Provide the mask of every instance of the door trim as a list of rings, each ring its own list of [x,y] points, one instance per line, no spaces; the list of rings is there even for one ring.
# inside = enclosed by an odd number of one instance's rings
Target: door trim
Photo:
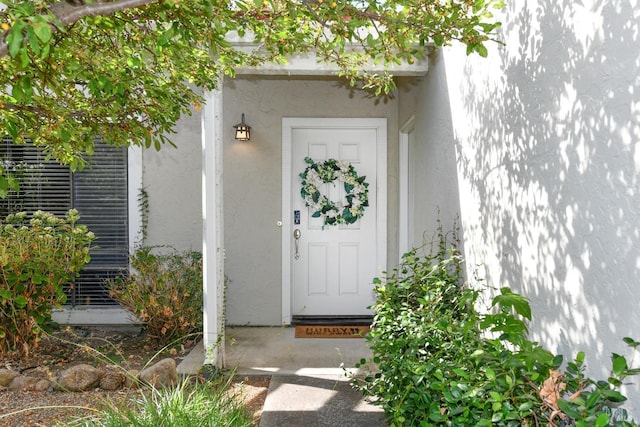
[[[415,117],[411,116],[409,120],[401,127],[399,134],[399,243],[399,260],[401,261],[404,254],[409,251],[411,245],[410,230],[410,223],[409,190],[409,146],[410,134],[414,132],[415,124]]]
[[[331,129],[344,128],[363,128],[376,130],[377,185],[376,192],[377,201],[376,222],[376,265],[379,273],[386,270],[387,240],[387,118],[282,118],[282,250],[282,324],[291,324],[291,269],[292,249],[290,232],[292,219],[291,204],[291,185],[294,178],[291,166],[292,160],[292,129],[307,128],[327,128]]]

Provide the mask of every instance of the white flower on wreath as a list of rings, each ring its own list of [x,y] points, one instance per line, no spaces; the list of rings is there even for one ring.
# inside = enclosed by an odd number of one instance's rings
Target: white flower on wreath
[[[315,170],[311,169],[307,175],[307,183],[317,188],[323,184],[323,180]]]
[[[364,215],[364,207],[368,206],[368,184],[365,180],[366,177],[359,177],[355,169],[350,163],[333,159],[328,159],[321,163],[317,163],[307,156],[304,160],[308,167],[299,175],[302,179],[301,195],[312,212],[312,217],[324,217],[324,225],[352,224]],[[319,188],[325,184],[331,184],[335,186],[338,180],[343,182],[345,192],[344,199],[338,202],[333,202],[320,192]]]
[[[367,191],[366,187],[361,184],[356,184],[351,192],[357,195]]]
[[[355,177],[352,176],[347,174],[342,174],[340,178],[341,178],[341,180],[348,184],[356,186],[358,183]]]
[[[349,169],[350,165],[351,166],[349,162],[339,161],[337,161],[337,164],[341,171],[343,175],[348,173]]]

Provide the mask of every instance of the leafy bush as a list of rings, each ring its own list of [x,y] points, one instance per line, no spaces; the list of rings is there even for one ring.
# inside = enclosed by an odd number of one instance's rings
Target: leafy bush
[[[525,298],[504,287],[493,300],[488,314],[481,314],[477,307],[480,290],[463,285],[460,255],[454,249],[445,249],[443,234],[437,252],[419,257],[416,249],[403,256],[403,263],[388,277],[376,280],[377,301],[374,306],[375,314],[368,340],[377,366],[364,380],[355,380],[356,386],[366,394],[376,397],[394,426],[464,425],[485,426],[500,425],[504,426],[573,425],[579,426],[634,425],[623,410],[611,410],[626,399],[618,389],[625,377],[639,373],[639,369],[629,369],[625,357],[613,354],[612,376],[606,381],[596,381],[584,376],[582,352],[561,373],[562,356],[555,356],[527,338],[527,320],[531,319],[530,306]],[[634,348],[640,344],[629,338],[624,340]],[[366,366],[365,359],[357,367]]]
[[[41,331],[51,319],[51,309],[66,302],[64,286],[70,284],[90,258],[89,247],[95,236],[83,225],[78,224],[79,216],[77,210],[70,210],[64,218],[58,218],[49,213],[38,211],[29,219],[26,213],[11,214],[4,219],[0,227],[0,356],[11,353],[27,356],[31,349],[37,346]]]
[[[167,342],[201,330],[202,326],[203,294],[202,254],[194,251],[180,252],[174,250],[167,254],[158,254],[159,247],[141,247],[131,257],[132,274],[127,278],[109,282],[110,295],[126,309],[143,321],[151,336]]]

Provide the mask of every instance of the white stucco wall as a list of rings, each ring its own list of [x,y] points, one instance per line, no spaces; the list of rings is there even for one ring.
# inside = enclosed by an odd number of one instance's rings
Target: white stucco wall
[[[409,240],[416,247],[426,244],[430,245],[436,233],[440,220],[444,231],[448,233],[454,226],[455,221],[459,227],[459,217],[460,211],[451,115],[446,91],[447,83],[442,56],[437,52],[430,55],[429,62],[429,74],[422,79],[401,80],[400,95],[401,126],[409,117],[414,116],[414,135],[415,139],[411,145],[409,158],[410,180],[414,187],[409,205],[412,212],[409,230],[413,233]]]
[[[184,115],[177,124],[175,134],[169,136],[177,147],[166,145],[159,152],[153,148],[143,149],[143,184],[149,194],[149,221],[145,245],[169,245],[178,250],[202,250],[202,158],[201,113],[196,111],[190,116]]]
[[[228,278],[227,301],[227,324],[278,325],[281,321],[281,230],[276,224],[281,218],[281,118],[286,117],[388,117],[388,160],[389,180],[388,185],[389,225],[389,253],[397,254],[397,239],[395,231],[397,227],[397,98],[385,100],[372,98],[357,90],[351,90],[338,80],[332,79],[309,80],[290,78],[258,78],[245,77],[225,81],[223,96],[224,114],[224,185],[225,273]],[[251,141],[246,143],[236,142],[233,137],[233,125],[239,122],[242,112],[252,129]]]
[[[588,2],[537,0],[511,3],[502,17],[505,47],[491,46],[489,58],[467,57],[458,48],[445,51],[447,84],[456,149],[467,261],[493,286],[509,285],[531,299],[534,318],[531,330],[533,338],[571,359],[580,349],[586,352],[589,372],[604,379],[610,370],[610,353],[631,354],[621,340],[625,335],[639,339],[640,252],[640,8],[637,1],[614,1]],[[640,380],[628,386],[629,407],[640,417]],[[440,92],[434,103],[446,102],[447,94]]]

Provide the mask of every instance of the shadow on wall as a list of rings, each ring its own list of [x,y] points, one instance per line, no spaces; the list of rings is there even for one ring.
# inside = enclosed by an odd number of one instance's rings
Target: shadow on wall
[[[464,230],[486,244],[476,259],[493,259],[494,265],[486,267],[490,285],[510,286],[531,299],[534,312],[533,336],[546,346],[570,358],[579,350],[585,350],[592,374],[599,376],[608,374],[610,352],[629,354],[621,340],[625,335],[640,339],[640,165],[640,9],[629,2],[554,0],[538,0],[531,8],[514,1],[502,19],[505,44],[490,60],[497,61],[502,73],[481,78],[468,60],[463,87],[464,115],[470,122],[470,132],[456,141],[459,171],[480,206],[479,221]],[[634,379],[635,415],[640,416],[638,377]]]

